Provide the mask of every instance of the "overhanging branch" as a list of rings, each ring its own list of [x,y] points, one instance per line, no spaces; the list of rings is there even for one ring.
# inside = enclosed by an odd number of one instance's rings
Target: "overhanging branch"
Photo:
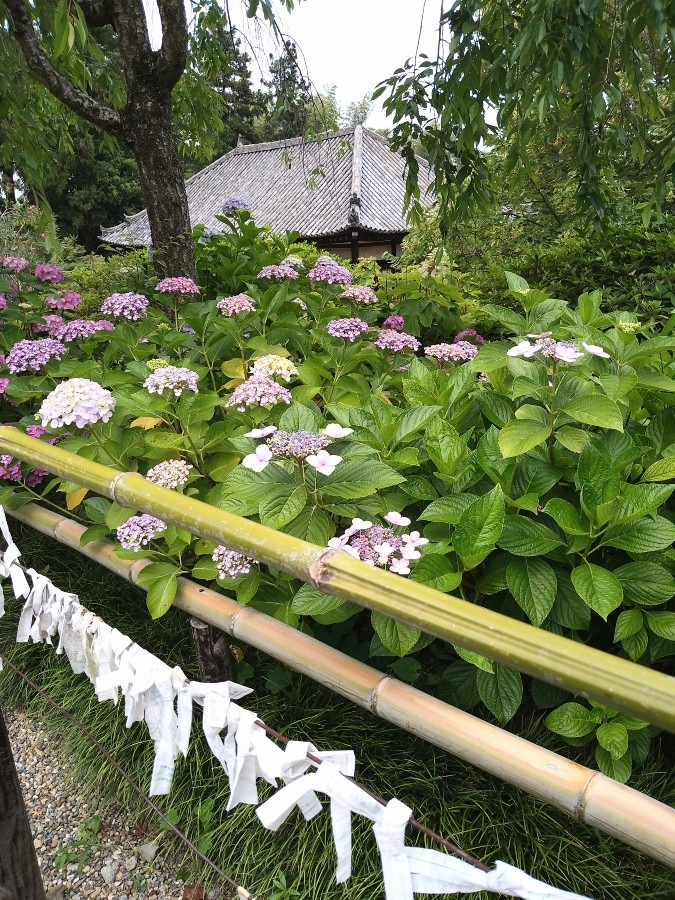
[[[11,17],[13,34],[31,72],[56,98],[80,116],[116,137],[121,137],[121,119],[118,112],[101,104],[74,85],[70,80],[57,71],[43,49],[36,34],[31,17],[24,0],[5,0],[5,5]]]
[[[187,20],[184,0],[157,0],[163,35],[159,66],[162,82],[171,89],[179,81],[185,69],[187,58],[188,35]]]

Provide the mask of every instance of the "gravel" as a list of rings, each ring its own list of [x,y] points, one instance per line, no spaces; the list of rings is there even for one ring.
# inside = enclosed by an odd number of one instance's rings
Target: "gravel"
[[[73,769],[53,735],[35,715],[22,710],[6,711],[6,721],[13,753],[32,830],[36,852],[49,900],[146,900],[181,900],[184,896],[184,888],[168,860],[158,857],[155,863],[146,861],[148,854],[142,851],[154,835],[139,834],[128,822],[124,810],[117,805],[99,804],[83,796],[73,777]],[[70,846],[79,855],[83,848],[72,847],[78,827],[96,815],[101,817],[101,825],[96,844],[87,853],[80,875],[77,860],[57,868],[55,862],[61,848]],[[209,896],[197,888],[198,894],[185,892],[189,896]]]

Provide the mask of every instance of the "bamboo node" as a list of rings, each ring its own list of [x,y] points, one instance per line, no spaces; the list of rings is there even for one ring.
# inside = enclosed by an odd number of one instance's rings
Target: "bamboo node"
[[[580,792],[574,808],[574,816],[578,821],[585,822],[585,812],[588,795],[592,782],[598,777],[603,777],[601,773],[597,771],[593,771]]]
[[[329,573],[326,567],[325,563],[341,551],[335,548],[326,548],[317,555],[313,562],[309,564],[307,571],[308,576],[311,583],[316,589],[321,590],[322,586],[328,581]]]

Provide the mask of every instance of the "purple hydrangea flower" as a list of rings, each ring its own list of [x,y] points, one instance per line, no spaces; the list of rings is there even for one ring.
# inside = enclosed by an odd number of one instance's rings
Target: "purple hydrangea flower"
[[[8,299],[5,295],[0,293],[0,311],[4,310],[7,308],[8,304]]]
[[[11,380],[3,376],[0,380],[0,396],[5,397],[7,388]]]
[[[353,342],[363,333],[368,331],[370,327],[365,321],[359,318],[343,318],[334,320],[327,324],[326,329],[327,333],[331,336]]]
[[[410,571],[409,564],[411,560],[419,559],[421,555],[417,548],[428,543],[428,539],[421,537],[418,531],[399,535],[390,527],[378,525],[356,517],[341,537],[332,538],[328,543],[329,547],[344,550],[369,565],[382,567],[401,575],[407,575]],[[388,513],[386,518],[398,527],[404,527],[402,523],[410,524],[410,520],[395,513]]]
[[[139,551],[146,546],[159,534],[166,530],[167,526],[162,520],[147,514],[130,517],[126,522],[117,527],[116,534],[121,545],[125,550]]]
[[[147,480],[157,485],[170,489],[174,489],[187,483],[193,466],[181,460],[168,460],[160,463],[148,470],[145,476]]]
[[[402,331],[405,326],[405,322],[403,317],[399,315],[391,315],[382,323],[382,328],[386,330]]]
[[[13,345],[7,357],[6,363],[11,374],[32,370],[36,372],[45,367],[52,358],[60,359],[66,352],[66,347],[57,340],[49,338],[34,340],[22,340]]]
[[[425,355],[436,359],[442,363],[450,361],[460,362],[469,360],[474,358],[478,351],[478,347],[466,341],[459,341],[451,344],[445,343],[436,344],[425,348]]]
[[[353,276],[346,268],[334,263],[330,265],[321,264],[317,263],[308,273],[308,277],[312,280],[330,284],[341,284],[348,285],[352,283]]]
[[[389,329],[382,329],[374,345],[381,349],[397,353],[407,349],[415,351],[419,349],[421,345],[419,341],[413,336],[403,332],[399,332]]]
[[[181,295],[194,295],[200,292],[199,288],[192,279],[185,277],[169,277],[160,281],[156,287],[156,291],[163,293],[167,293]]]
[[[227,577],[235,578],[239,575],[244,575],[249,573],[251,564],[257,564],[258,560],[219,544],[214,550],[212,556],[212,560],[216,563],[218,570],[218,578],[223,579]]]
[[[95,320],[77,319],[69,322],[63,322],[62,324],[54,326],[54,334],[60,340],[67,343],[80,339],[85,339],[101,331],[110,331],[114,330],[114,324],[107,320]]]
[[[299,277],[298,272],[290,265],[280,264],[278,265],[269,265],[262,268],[256,277],[259,279],[281,280],[286,279],[296,279]]]
[[[240,412],[244,412],[246,408],[254,406],[269,407],[281,402],[291,404],[291,395],[289,390],[279,385],[274,381],[262,375],[254,375],[235,388],[231,396],[226,402],[226,406],[235,408]]]
[[[124,293],[114,293],[105,299],[101,307],[101,312],[118,317],[122,317],[128,320],[134,321],[146,317],[149,301],[144,295],[132,292],[126,292]]]
[[[232,316],[244,312],[251,312],[255,310],[255,302],[251,297],[244,293],[236,294],[222,299],[217,302],[216,306],[225,316]]]
[[[236,210],[250,210],[251,208],[249,202],[244,198],[235,196],[231,196],[226,198],[223,204],[222,211],[224,215]]]
[[[74,378],[60,383],[43,401],[38,414],[43,426],[56,428],[71,424],[81,428],[99,421],[108,422],[115,408],[115,400],[110,392],[91,380],[83,378]]]
[[[17,273],[20,272],[28,266],[28,260],[22,257],[9,255],[2,258],[2,266]]]
[[[81,295],[74,291],[59,291],[57,294],[46,297],[45,302],[47,306],[53,309],[71,310],[77,307],[81,304]]]
[[[166,389],[171,392],[179,398],[186,389],[198,394],[198,374],[184,367],[178,367],[169,365],[157,369],[146,378],[143,385],[148,392],[162,395]]]
[[[377,297],[374,290],[367,286],[350,286],[343,291],[340,295],[341,299],[353,300],[363,305],[372,305],[378,302]]]
[[[266,444],[275,456],[291,459],[304,459],[318,452],[333,443],[334,439],[327,435],[308,431],[289,432],[277,430],[267,438]]]
[[[10,455],[0,455],[0,480],[4,480],[14,482],[21,482],[22,478],[20,464],[20,462],[16,460]]]
[[[63,281],[64,275],[61,269],[56,265],[48,263],[45,263],[36,265],[34,272],[36,277],[43,282],[56,283]]]
[[[483,336],[482,336],[474,329],[469,328],[462,331],[457,334],[454,339],[453,343],[458,343],[470,337],[478,344],[483,344],[485,340]]]

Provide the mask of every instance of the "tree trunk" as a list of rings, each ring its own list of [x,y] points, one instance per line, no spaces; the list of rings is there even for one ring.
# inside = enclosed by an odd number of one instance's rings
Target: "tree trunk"
[[[2,168],[0,171],[0,177],[2,190],[4,194],[4,202],[6,207],[8,208],[17,202],[14,178],[14,170],[12,166],[8,168]]]
[[[170,98],[146,95],[129,102],[123,115],[131,139],[130,143],[137,163],[151,231],[153,262],[157,274],[161,276],[184,276],[196,280],[196,266],[185,184],[171,121]]]
[[[24,803],[4,720],[0,709],[0,900],[45,900],[45,895]]]
[[[233,680],[233,660],[229,647],[229,638],[226,633],[196,618],[191,618],[190,621],[201,680],[208,683],[213,683]]]

